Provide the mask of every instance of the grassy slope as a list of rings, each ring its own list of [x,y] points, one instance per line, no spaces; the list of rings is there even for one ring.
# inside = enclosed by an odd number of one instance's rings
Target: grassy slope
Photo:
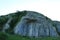
[[[25,36],[25,37],[17,35],[8,34],[0,32],[0,40],[60,40],[60,37],[49,37],[37,38],[32,38],[34,37],[30,38]]]

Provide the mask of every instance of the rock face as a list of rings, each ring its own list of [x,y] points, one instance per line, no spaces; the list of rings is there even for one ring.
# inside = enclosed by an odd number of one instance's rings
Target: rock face
[[[21,21],[18,22],[18,23],[14,29],[14,33],[17,34],[24,36],[35,37],[48,37],[49,36],[54,37],[59,36],[56,29],[51,23],[51,21],[47,20],[45,16],[36,12],[29,11],[28,10],[26,15],[22,17]]]
[[[54,26],[55,26],[58,33],[60,36],[60,22],[56,21],[54,21]]]
[[[0,16],[0,31],[2,31],[8,33],[12,33],[24,36],[35,37],[49,37],[47,36],[52,37],[56,37],[60,36],[60,22],[56,21],[53,21],[47,17],[39,13],[31,11],[21,11],[23,12],[18,11],[18,12],[4,16]]]

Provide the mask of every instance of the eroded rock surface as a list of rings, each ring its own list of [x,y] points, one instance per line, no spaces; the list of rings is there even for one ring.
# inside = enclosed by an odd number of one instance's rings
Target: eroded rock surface
[[[23,16],[22,18],[18,23],[14,29],[14,33],[17,34],[24,36],[34,37],[32,36],[37,37],[49,37],[47,36],[55,37],[59,36],[56,29],[49,21],[50,20],[45,19],[47,18],[41,14],[37,13],[38,12],[27,11],[27,15]]]
[[[60,35],[60,22],[56,21],[54,21],[54,25],[59,35]]]

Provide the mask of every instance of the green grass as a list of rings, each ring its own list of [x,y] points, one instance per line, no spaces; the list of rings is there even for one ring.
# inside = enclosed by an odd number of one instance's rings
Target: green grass
[[[38,38],[30,37],[22,36],[9,34],[4,33],[0,33],[0,40],[60,40],[60,37],[42,37]]]
[[[38,38],[31,38],[27,37],[17,36],[9,36],[8,40],[60,40],[60,37],[56,38],[54,37],[50,37]]]

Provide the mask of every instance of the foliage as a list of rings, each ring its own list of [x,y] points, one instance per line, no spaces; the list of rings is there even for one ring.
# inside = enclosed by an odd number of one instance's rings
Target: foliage
[[[44,37],[40,38],[42,37],[38,38],[28,37],[26,37],[15,35],[10,35],[8,39],[9,40],[59,40],[60,38],[60,37]]]
[[[2,29],[4,24],[7,22],[8,18],[5,16],[0,16],[0,31]]]
[[[8,37],[8,35],[2,32],[0,32],[0,40],[6,40]]]
[[[37,38],[33,37],[29,37],[17,35],[5,34],[7,33],[0,32],[0,40],[60,40],[60,37],[41,37]]]
[[[13,18],[9,24],[10,24],[10,28],[7,30],[5,31],[12,33],[14,32],[12,31],[13,29],[16,25],[21,19],[22,17],[26,15],[26,11],[22,12],[18,11],[18,12],[10,14],[9,15]]]
[[[20,11],[22,12],[18,11],[17,12],[8,14],[9,15],[0,16],[0,32],[3,28],[4,24],[7,24],[5,23],[9,20],[8,19],[12,17],[13,18],[10,23],[9,22],[10,27],[7,31],[6,29],[6,32],[12,33],[13,28],[15,27],[17,23],[21,20],[22,17],[26,15],[26,11]]]
[[[18,22],[21,20],[22,16],[25,16],[27,14],[24,12],[25,13],[21,12],[17,11],[19,12],[14,13],[16,14],[11,17],[13,18],[11,22],[10,21],[10,26],[13,28],[17,23]]]

